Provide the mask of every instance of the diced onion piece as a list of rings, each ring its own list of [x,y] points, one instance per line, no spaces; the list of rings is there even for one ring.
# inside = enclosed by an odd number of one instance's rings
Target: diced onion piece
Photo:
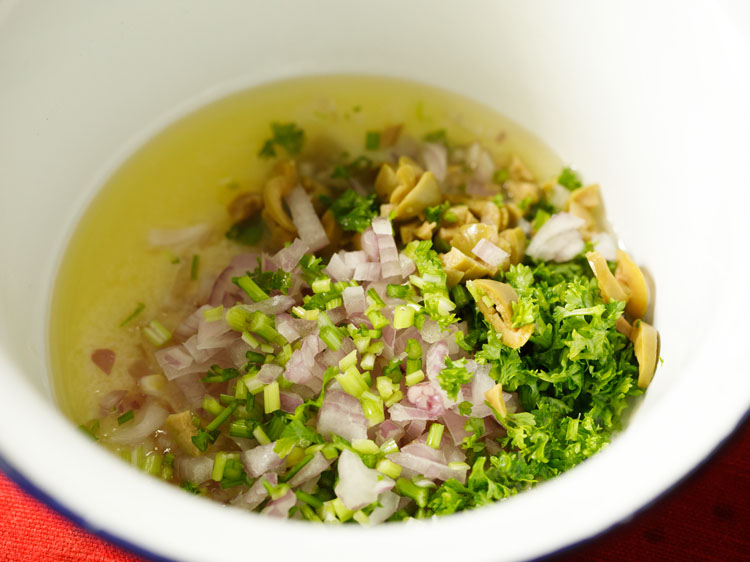
[[[351,316],[355,314],[364,313],[367,307],[367,304],[363,287],[359,286],[353,287],[346,287],[343,292],[342,295],[344,306],[348,315]]]
[[[492,242],[486,239],[481,239],[472,250],[475,255],[493,268],[499,268],[511,255],[497,246]]]
[[[376,501],[379,494],[393,487],[394,483],[391,479],[380,475],[376,470],[367,468],[358,455],[344,448],[338,460],[338,468],[339,480],[334,489],[337,496],[347,508],[354,511],[362,508]]]
[[[285,199],[289,208],[291,215],[299,236],[309,247],[311,251],[316,251],[330,243],[320,219],[316,213],[309,196],[301,185],[297,185],[290,192]]]
[[[197,224],[186,228],[178,229],[152,229],[149,233],[149,245],[156,247],[170,247],[191,246],[199,244],[207,239],[212,230],[209,224]]]
[[[111,442],[118,444],[137,444],[143,441],[161,427],[168,416],[168,412],[163,408],[154,402],[148,401],[139,412],[140,419],[119,427],[109,438]]]
[[[299,238],[295,238],[291,245],[280,250],[273,256],[272,260],[280,268],[286,272],[291,272],[297,265],[303,256],[310,251],[310,248],[306,242]]]
[[[374,217],[371,225],[373,230],[376,235],[384,235],[393,236],[393,231],[391,223],[387,218],[383,217]]]
[[[548,219],[531,240],[526,252],[529,256],[540,260],[562,262],[571,259],[584,248],[583,239],[578,229],[585,224],[585,220],[568,213],[562,212],[554,215]]]

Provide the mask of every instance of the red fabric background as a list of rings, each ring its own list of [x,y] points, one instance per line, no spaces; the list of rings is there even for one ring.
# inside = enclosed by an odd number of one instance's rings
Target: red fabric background
[[[750,560],[750,421],[746,423],[713,459],[672,492],[629,522],[590,542],[549,558],[548,562],[629,560],[648,561],[670,561],[701,560],[723,562]],[[39,561],[142,562],[141,558],[126,552],[80,529],[20,490],[0,473],[0,562],[13,561],[35,562]]]

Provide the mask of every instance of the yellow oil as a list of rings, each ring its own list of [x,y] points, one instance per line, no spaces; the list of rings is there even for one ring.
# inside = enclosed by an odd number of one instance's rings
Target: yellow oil
[[[404,131],[418,138],[430,131],[444,128],[452,142],[461,143],[479,140],[501,163],[514,153],[520,156],[538,178],[546,179],[559,172],[561,162],[541,141],[503,116],[464,97],[420,84],[384,78],[355,76],[326,76],[294,79],[270,84],[230,95],[180,119],[148,142],[121,166],[106,183],[83,216],[67,248],[57,277],[50,319],[50,345],[53,384],[61,409],[78,424],[98,416],[98,400],[110,390],[134,388],[134,380],[127,369],[148,345],[137,326],[154,317],[170,293],[177,275],[186,276],[194,250],[174,256],[148,245],[148,232],[154,228],[178,228],[200,223],[213,224],[217,242],[230,223],[225,207],[240,190],[261,188],[272,164],[256,156],[274,121],[295,122],[305,130],[308,140],[323,135],[333,139],[353,156],[364,153],[365,132],[403,123]],[[236,247],[220,242],[200,251],[200,270],[204,277],[216,275]],[[118,353],[112,374],[106,375],[90,361],[91,352],[98,348],[110,348]],[[193,305],[188,301],[172,308],[171,317],[157,317],[174,325]],[[146,306],[135,321],[122,328],[121,323],[140,302]]]

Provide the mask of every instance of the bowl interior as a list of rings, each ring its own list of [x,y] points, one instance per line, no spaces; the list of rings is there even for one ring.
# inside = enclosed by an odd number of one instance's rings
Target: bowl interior
[[[346,548],[373,537],[405,546],[416,538],[435,559],[446,559],[460,552],[477,560],[493,559],[498,552],[480,541],[447,547],[441,533],[481,532],[501,528],[520,539],[504,546],[507,558],[532,557],[602,530],[638,508],[679,479],[725,437],[749,406],[750,384],[740,357],[742,328],[736,299],[748,268],[740,257],[748,237],[739,216],[748,206],[749,169],[741,165],[748,127],[747,90],[747,47],[718,6],[701,5],[675,13],[665,5],[643,7],[593,3],[559,6],[479,2],[447,3],[380,1],[377,5],[325,0],[315,2],[227,3],[226,9],[169,1],[154,5],[138,2],[96,8],[81,0],[58,5],[32,1],[7,4],[0,16],[0,154],[0,368],[12,403],[0,410],[0,426],[9,428],[20,419],[34,419],[33,428],[0,433],[0,455],[34,484],[80,515],[90,525],[165,556],[199,560],[226,558],[241,547],[232,537],[252,532],[274,537],[263,550],[291,532],[310,545],[310,554],[324,556],[329,533]],[[320,529],[260,519],[195,500],[129,469],[85,440],[54,408],[47,376],[46,328],[49,297],[58,261],[78,217],[105,178],[146,139],[183,114],[232,91],[278,78],[320,73],[365,73],[407,78],[440,86],[483,102],[529,129],[603,188],[608,215],[627,248],[656,281],[655,321],[661,333],[664,362],[627,430],[606,451],[565,476],[500,505],[426,525],[378,529]],[[183,533],[196,519],[204,521],[212,543]],[[721,407],[700,417],[715,386],[720,385]],[[169,519],[149,510],[148,505],[169,505]],[[357,547],[362,559],[376,556]]]

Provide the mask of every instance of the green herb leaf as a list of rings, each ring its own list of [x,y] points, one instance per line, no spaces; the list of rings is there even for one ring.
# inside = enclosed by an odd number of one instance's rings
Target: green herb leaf
[[[261,241],[264,231],[264,223],[260,214],[257,214],[237,222],[230,227],[225,234],[226,238],[230,239],[249,246],[255,246]]]
[[[562,171],[558,178],[558,184],[562,186],[571,191],[582,187],[582,182],[579,176],[575,171],[568,167],[564,167]]]
[[[334,199],[323,197],[323,202],[328,205],[331,212],[338,223],[344,230],[351,231],[362,232],[371,225],[372,219],[377,215],[377,202],[375,193],[365,197],[350,189],[349,189],[342,194]]]
[[[272,137],[265,142],[257,155],[262,158],[271,158],[277,155],[276,148],[283,148],[291,158],[301,153],[305,138],[305,132],[294,123],[283,123],[273,122],[271,125],[272,133]]]

